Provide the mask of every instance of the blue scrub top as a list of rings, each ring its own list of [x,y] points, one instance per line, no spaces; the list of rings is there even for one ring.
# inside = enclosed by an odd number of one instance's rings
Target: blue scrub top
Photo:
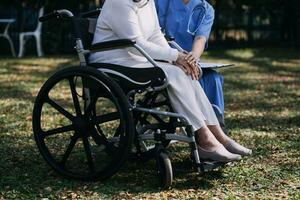
[[[191,51],[193,43],[195,37],[200,36],[205,36],[208,40],[211,30],[213,24],[214,16],[214,10],[212,6],[204,0],[191,0],[185,5],[182,0],[155,0],[157,12],[159,20],[160,25],[163,31],[167,36],[174,37],[176,42],[186,51]],[[194,24],[201,24],[197,30],[196,29],[188,31],[188,27],[189,21],[190,21],[190,27],[195,27]],[[197,6],[197,17],[193,17],[189,20],[193,10]]]

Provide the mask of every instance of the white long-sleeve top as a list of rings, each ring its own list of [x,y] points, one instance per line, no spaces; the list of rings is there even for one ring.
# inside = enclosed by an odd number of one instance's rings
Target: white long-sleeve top
[[[161,31],[158,20],[155,8],[154,0],[150,0],[145,6],[140,6],[146,2],[144,1],[137,3],[132,0],[106,0],[103,6],[101,13],[98,18],[94,38],[93,43],[101,42],[118,39],[128,39],[133,40],[147,52],[154,59],[170,61],[175,61],[178,56],[178,51],[169,46]],[[93,63],[98,62],[115,63],[119,64],[130,60],[145,61],[145,59],[141,56],[132,48],[128,48],[124,49],[120,49],[101,52],[92,53],[89,59]]]

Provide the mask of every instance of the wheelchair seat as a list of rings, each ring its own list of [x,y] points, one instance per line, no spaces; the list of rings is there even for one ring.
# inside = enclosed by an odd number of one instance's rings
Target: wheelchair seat
[[[157,87],[163,85],[165,82],[165,76],[164,71],[157,67],[145,68],[133,68],[107,63],[88,63],[88,66],[98,69],[108,75],[116,81],[121,87],[124,91],[126,93],[132,90],[138,89],[142,89],[146,88],[150,86],[153,87]],[[85,49],[90,49],[92,42],[93,35],[95,31],[96,24],[97,18],[76,18],[75,20],[78,34],[80,38]],[[85,54],[85,58],[87,62],[89,54]]]
[[[101,71],[107,74],[117,82],[125,92],[128,92],[135,89],[141,89],[146,88],[150,86],[152,87],[156,87],[160,86],[164,84],[166,78],[164,73],[163,70],[157,67],[145,68],[133,68],[107,63],[90,63],[89,66],[96,68]]]

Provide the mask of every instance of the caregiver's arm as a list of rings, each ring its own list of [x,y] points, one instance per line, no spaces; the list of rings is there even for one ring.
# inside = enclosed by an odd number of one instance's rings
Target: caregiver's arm
[[[204,51],[207,39],[205,39],[207,38],[203,36],[199,36],[195,38],[193,44],[191,53],[190,51],[186,57],[187,61],[192,64],[193,63],[194,63],[200,58]]]
[[[213,26],[214,16],[214,10],[212,6],[208,3],[205,1],[203,1],[203,5],[205,8],[205,13],[199,28],[195,35],[193,44],[192,49],[192,50],[187,58],[189,62],[194,62],[198,60],[200,58],[204,51],[207,45],[212,26]]]

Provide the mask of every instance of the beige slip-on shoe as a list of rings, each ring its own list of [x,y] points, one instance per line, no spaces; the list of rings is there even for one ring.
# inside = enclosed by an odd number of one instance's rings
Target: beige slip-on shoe
[[[245,156],[250,156],[252,154],[252,150],[245,147],[241,145],[234,141],[235,140],[230,139],[230,141],[225,145],[224,146],[229,152],[240,155]]]
[[[221,143],[220,145],[216,150],[212,151],[206,150],[202,148],[198,145],[198,150],[200,158],[204,159],[208,159],[221,162],[225,162],[236,161],[241,159],[241,156],[236,154],[231,153],[228,151],[226,149]]]

